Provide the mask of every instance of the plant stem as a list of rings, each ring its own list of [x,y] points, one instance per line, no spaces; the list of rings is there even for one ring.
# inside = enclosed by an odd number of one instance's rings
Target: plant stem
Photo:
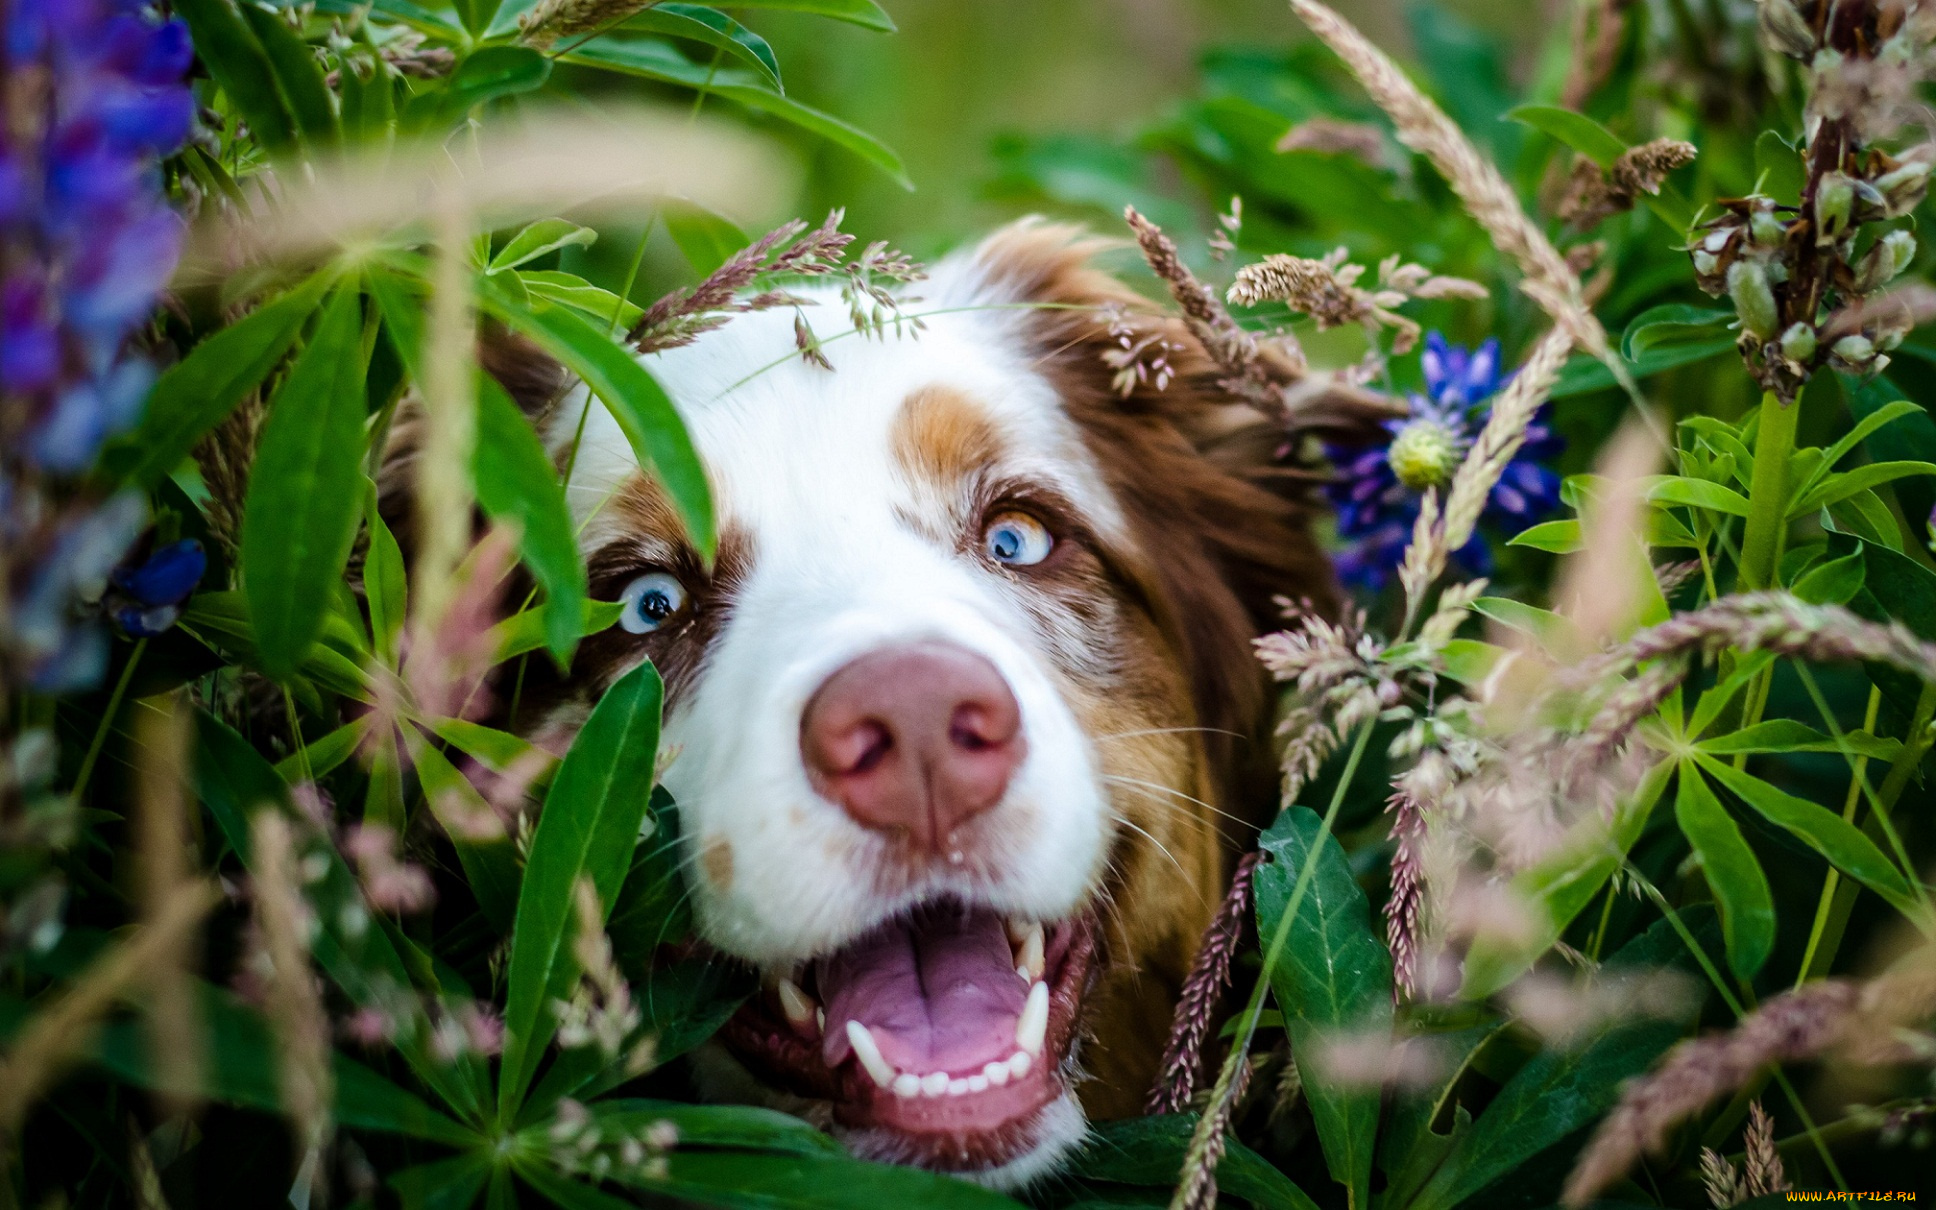
[[[1904,740],[1904,746],[1891,766],[1872,804],[1881,815],[1872,815],[1863,830],[1873,838],[1883,831],[1878,820],[1893,807],[1930,747],[1929,729],[1932,717],[1936,717],[1936,683],[1925,682]],[[1811,978],[1826,974],[1831,967],[1840,944],[1857,895],[1858,884],[1845,881],[1838,889],[1824,927],[1822,943],[1805,977]]]
[[[1312,842],[1265,954],[1257,979],[1243,1013],[1244,1027],[1220,1071],[1212,1101],[1204,1108],[1186,1153],[1186,1158],[1206,1155],[1211,1133],[1221,1120],[1217,1096],[1227,1096],[1234,1085],[1235,1068],[1245,1061],[1261,1016],[1263,1000],[1270,987],[1270,976],[1284,949],[1290,929],[1316,871],[1319,852],[1332,833],[1333,825],[1377,722],[1374,718],[1361,725],[1321,822],[1320,830]],[[1188,1182],[1190,1164],[1187,1160],[1176,1195],[1180,1199]],[[1182,1210],[1174,1200],[1170,1210]]]
[[[1764,392],[1761,403],[1749,499],[1750,510],[1746,522],[1737,579],[1738,587],[1751,591],[1769,588],[1775,580],[1775,569],[1786,528],[1788,462],[1793,451],[1800,403],[1784,404],[1772,391]]]
[[[102,717],[91,739],[71,793],[74,802],[80,803],[105,742],[105,738],[120,707],[133,675],[148,645],[148,639],[144,637],[138,640],[112,692]]]
[[[1794,986],[1800,987],[1808,978],[1840,880],[1840,871],[1831,864],[1826,875],[1808,940]],[[1843,811],[1843,819],[1853,825],[1860,804],[1867,756],[1856,756]],[[1865,711],[1864,730],[1874,733],[1881,699],[1879,688],[1872,686]]]

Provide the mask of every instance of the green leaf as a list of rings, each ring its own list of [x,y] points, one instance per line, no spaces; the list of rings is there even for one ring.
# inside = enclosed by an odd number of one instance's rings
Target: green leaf
[[[1653,503],[1714,511],[1745,517],[1750,512],[1747,498],[1723,485],[1706,480],[1684,476],[1666,476],[1648,491],[1647,499]]]
[[[276,772],[291,786],[304,779],[320,779],[338,767],[357,751],[369,727],[371,716],[365,715],[341,726],[275,764]]]
[[[897,27],[887,13],[873,0],[735,0],[724,7],[736,9],[760,9],[793,11],[833,18],[880,32],[895,32]]]
[[[1630,374],[1638,381],[1666,371],[1712,359],[1736,351],[1733,338],[1717,338],[1713,340],[1676,342],[1653,346],[1627,367]],[[1614,387],[1616,383],[1611,370],[1596,358],[1581,354],[1566,362],[1549,397],[1555,399],[1566,398]]]
[[[492,1159],[488,1150],[474,1150],[445,1159],[407,1168],[389,1177],[388,1184],[396,1191],[405,1210],[470,1210],[481,1193],[492,1171]]]
[[[551,218],[530,223],[515,234],[490,261],[486,271],[493,273],[516,267],[546,254],[571,246],[589,247],[597,240],[597,233],[592,229],[561,219]]]
[[[661,0],[661,2],[627,19],[620,28],[698,41],[714,47],[750,68],[763,83],[784,95],[784,90],[776,57],[766,40],[724,13],[702,5]]]
[[[759,84],[756,76],[734,70],[712,71],[709,67],[691,62],[671,46],[654,40],[620,39],[608,35],[596,38],[562,56],[565,60],[610,69],[697,89],[771,115],[834,143],[877,167],[905,189],[914,188],[899,157],[881,141],[833,116],[791,100]]]
[[[139,426],[109,454],[110,471],[140,486],[152,486],[166,477],[187,458],[198,440],[223,420],[247,394],[261,384],[297,338],[305,321],[315,313],[317,301],[335,278],[329,272],[314,275],[284,295],[207,338],[160,376],[149,398]]]
[[[1462,1204],[1484,1205],[1472,1200],[1488,1186],[1605,1114],[1618,1100],[1623,1082],[1644,1071],[1681,1036],[1681,1025],[1671,1022],[1650,1021],[1616,1027],[1579,1051],[1543,1050],[1526,1063],[1487,1106],[1467,1134],[1410,1205],[1410,1210],[1449,1210]]]
[[[243,595],[240,591],[201,592],[190,599],[180,623],[202,638],[210,640],[239,661],[259,665],[259,654]],[[329,691],[363,701],[374,700],[368,679],[361,665],[326,643],[311,644],[298,670],[298,675]]]
[[[1784,140],[1777,132],[1770,130],[1759,134],[1754,143],[1754,164],[1760,191],[1778,202],[1792,206],[1799,203],[1805,179],[1802,154]]]
[[[1796,581],[1791,590],[1795,596],[1808,603],[1845,605],[1864,587],[1865,565],[1859,543],[1858,549],[1849,555],[1815,564]]]
[[[674,200],[667,203],[663,212],[668,232],[694,270],[702,276],[712,274],[734,253],[747,246],[749,241],[739,227],[726,218],[696,205]]]
[[[1460,999],[1481,1000],[1504,987],[1547,951],[1605,884],[1640,837],[1675,765],[1666,759],[1646,772],[1632,798],[1620,805],[1609,824],[1592,815],[1576,826],[1576,834],[1560,845],[1553,854],[1514,876],[1509,887],[1520,902],[1529,906],[1537,926],[1521,937],[1482,932],[1467,954]]]
[[[577,374],[604,403],[625,434],[641,468],[650,468],[668,493],[687,528],[690,541],[708,562],[716,550],[713,506],[704,470],[680,417],[658,382],[623,346],[571,310],[547,304],[526,307],[506,297],[489,277],[480,299],[500,320],[527,336]]]
[[[549,605],[541,605],[522,611],[492,627],[492,663],[502,663],[543,646],[552,627]],[[619,603],[587,600],[584,604],[579,631],[579,637],[602,631],[617,622],[623,608]]]
[[[1822,468],[1830,469],[1858,445],[1884,426],[1907,416],[1925,414],[1921,407],[1906,400],[1897,400],[1885,404],[1859,419],[1850,431],[1823,452]]]
[[[338,123],[333,101],[312,49],[286,22],[280,13],[268,11],[256,4],[244,3],[240,7],[244,18],[269,59],[278,88],[305,141],[313,148],[328,148],[339,141]]]
[[[1258,842],[1267,859],[1256,869],[1255,898],[1259,936],[1274,937],[1306,860],[1317,862],[1279,961],[1270,972],[1272,992],[1284,1014],[1295,1054],[1313,1055],[1327,1035],[1344,1031],[1389,1032],[1392,1020],[1392,971],[1389,953],[1373,930],[1367,901],[1337,840],[1330,836],[1314,859],[1310,847],[1322,824],[1319,816],[1307,807],[1295,807],[1283,813]],[[1332,1178],[1346,1187],[1352,1207],[1369,1206],[1369,1187],[1379,1110],[1379,1089],[1333,1080],[1317,1062],[1300,1062],[1306,1094]]]
[[[1532,525],[1507,541],[1507,545],[1528,547],[1558,554],[1570,554],[1583,548],[1583,539],[1580,521],[1574,517]]]
[[[323,876],[307,888],[320,927],[311,944],[318,965],[354,1004],[394,1011],[397,992],[412,985],[409,973],[387,930],[370,926],[373,918],[356,878],[333,845],[316,845],[312,851],[323,858]],[[197,794],[245,869],[253,869],[250,820],[255,811],[269,808],[297,818],[284,781],[244,737],[217,719],[198,712],[194,777]],[[396,1047],[418,1078],[458,1112],[471,1119],[480,1116],[478,1100],[465,1068],[432,1055],[426,1046],[427,1030],[414,1030],[397,1038]]]
[[[569,306],[586,314],[609,329],[628,332],[643,315],[643,310],[634,304],[573,274],[560,271],[519,271],[516,276],[528,295]]]
[[[1728,734],[1702,741],[1695,746],[1701,751],[1714,754],[1788,752],[1837,752],[1842,750],[1833,738],[1804,724],[1791,720],[1782,719],[1765,721]],[[1877,736],[1864,732],[1844,733],[1843,740],[1850,750],[1860,755],[1882,760],[1893,760],[1901,748],[1901,741]]]
[[[346,138],[355,143],[374,143],[389,138],[395,119],[394,77],[386,70],[374,70],[367,80],[351,67],[340,72],[341,105],[340,122]]]
[[[521,557],[545,591],[547,602],[558,606],[547,613],[547,646],[560,669],[567,667],[577,641],[587,590],[587,574],[576,542],[576,529],[553,463],[539,438],[509,395],[492,379],[480,375],[473,468],[478,502],[485,512],[497,520],[518,526]]]
[[[326,306],[315,333],[270,406],[251,469],[240,543],[242,577],[263,670],[278,681],[292,676],[320,632],[332,588],[341,579],[355,536],[364,496],[360,486],[365,408],[358,291],[345,287]]]
[[[1829,520],[1824,522],[1824,528],[1834,528],[1853,535],[1868,543],[1879,544],[1899,553],[1903,550],[1903,535],[1895,517],[1873,488],[1867,489],[1826,507]]]
[[[519,901],[508,967],[504,1054],[499,1090],[499,1120],[510,1121],[519,1105],[556,1026],[547,1005],[567,996],[579,973],[569,948],[575,887],[581,877],[590,879],[606,916],[615,902],[640,833],[653,781],[663,695],[660,677],[648,661],[625,675],[604,695],[580,731],[552,783],[531,844]]]
[[[418,94],[406,108],[406,119],[419,128],[454,122],[474,108],[502,97],[535,90],[544,84],[552,71],[552,58],[528,47],[504,45],[485,46],[465,57],[442,87]]]
[[[499,934],[511,927],[520,891],[520,878],[515,847],[497,815],[474,786],[435,745],[428,742],[412,727],[403,731],[404,740],[424,791],[424,801],[449,837],[482,915]]]
[[[442,718],[430,723],[431,730],[438,736],[497,772],[503,773],[535,757],[542,756],[555,761],[548,753],[519,736],[461,718]]]
[[[366,480],[368,501],[365,513],[370,535],[364,565],[364,589],[370,615],[373,651],[385,668],[396,669],[400,656],[399,642],[407,617],[407,579],[401,549],[379,510],[376,484]]]
[[[1479,597],[1472,604],[1475,612],[1532,638],[1551,654],[1570,660],[1574,655],[1591,648],[1571,620],[1557,613],[1510,598]]]
[[[1919,920],[1925,913],[1903,874],[1863,832],[1835,813],[1819,805],[1787,793],[1762,780],[1702,753],[1694,758],[1713,777],[1757,811],[1816,850],[1834,867],[1871,889],[1903,913]]]
[[[1739,978],[1750,979],[1758,972],[1772,950],[1776,922],[1770,887],[1753,851],[1691,759],[1680,761],[1675,807],[1677,820],[1703,868],[1720,910],[1729,965]]]
[[[1621,355],[1631,362],[1655,346],[1692,340],[1716,338],[1735,317],[1734,311],[1679,304],[1665,304],[1649,308],[1629,323],[1621,339]]]
[[[1509,111],[1505,117],[1542,131],[1573,150],[1585,155],[1602,169],[1609,169],[1628,148],[1624,142],[1595,120],[1577,112],[1554,106],[1538,105],[1524,105]]]
[[[272,1113],[284,1111],[276,1074],[279,1064],[277,1045],[262,1018],[222,990],[197,982],[198,1020],[206,1026],[202,1045],[207,1061],[199,1087],[184,1088],[171,1085],[152,1060],[153,1031],[139,1020],[120,1021],[105,1027],[95,1049],[99,1062],[119,1077],[147,1089],[197,1096]],[[424,1139],[452,1146],[475,1146],[484,1138],[373,1071],[335,1052],[330,1058],[334,1086],[333,1116],[338,1123],[357,1129]]]
[[[297,144],[296,123],[278,85],[270,57],[230,0],[178,0],[173,9],[188,24],[196,54],[269,153],[281,153],[293,149]]]
[[[1098,1183],[1168,1188],[1176,1183],[1199,1116],[1195,1114],[1174,1114],[1092,1123],[1080,1146],[1059,1169],[1059,1175]],[[1216,1172],[1219,1192],[1245,1199],[1255,1206],[1282,1207],[1291,1210],[1316,1210],[1316,1204],[1294,1182],[1244,1144],[1231,1137]]]
[[[1830,475],[1791,504],[1787,514],[1790,519],[1809,513],[1822,506],[1845,499],[1863,490],[1909,476],[1936,475],[1936,464],[1920,461],[1893,461],[1868,464],[1843,473]]]
[[[1463,684],[1474,685],[1482,683],[1496,667],[1499,661],[1508,654],[1505,648],[1479,640],[1455,639],[1447,643],[1441,654],[1441,667],[1445,675]]]
[[[449,42],[463,42],[465,31],[447,18],[409,0],[373,0],[372,8],[376,12],[435,38]]]
[[[1897,421],[1871,434],[1864,443],[1869,459],[1876,462],[1907,460],[1936,462],[1936,418],[1926,411],[1921,414],[1905,414]],[[1836,380],[1842,386],[1851,415],[1860,418],[1904,397],[1904,392],[1886,376],[1877,376],[1863,381],[1838,374]],[[1927,516],[1936,506],[1936,479],[1898,480],[1891,489],[1901,506],[1902,515],[1913,522]],[[1911,538],[1919,541],[1922,532],[1918,527]]]
[[[730,1105],[705,1105],[634,1098],[593,1101],[586,1106],[591,1120],[607,1138],[639,1138],[655,1123],[668,1122],[676,1127],[679,1148],[725,1148],[808,1155],[845,1155],[840,1143],[799,1117],[771,1109]],[[549,1146],[546,1135],[552,1125],[549,1121],[524,1128],[519,1137],[539,1150]]]
[[[754,1210],[904,1210],[1017,1210],[1018,1203],[999,1193],[949,1175],[908,1167],[869,1163],[834,1155],[786,1155],[676,1148],[668,1155],[668,1175],[663,1179],[628,1174],[612,1178],[656,1198],[685,1198],[706,1205]]]

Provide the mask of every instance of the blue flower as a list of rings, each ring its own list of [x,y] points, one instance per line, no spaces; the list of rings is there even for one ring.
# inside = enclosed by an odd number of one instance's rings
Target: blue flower
[[[113,572],[110,581],[114,592],[109,611],[121,629],[133,637],[151,637],[169,629],[180,616],[181,606],[200,582],[207,569],[206,554],[199,540],[183,539],[156,548],[138,565],[125,564]]]
[[[184,24],[158,20],[145,0],[14,0],[0,7],[0,44],[10,86],[0,94],[0,244],[9,249],[0,283],[0,544],[7,549],[10,575],[0,613],[0,673],[14,673],[42,693],[82,689],[97,680],[106,658],[107,638],[92,615],[135,610],[122,623],[133,634],[170,625],[181,598],[120,586],[103,602],[108,579],[139,534],[145,509],[138,497],[91,498],[84,479],[107,439],[132,425],[153,381],[153,369],[129,341],[149,319],[179,256],[183,225],[165,202],[157,160],[180,146],[192,127],[196,102],[185,77],[193,54]],[[143,564],[144,584],[168,571],[185,576],[188,551],[175,551],[163,568]],[[198,579],[203,555],[192,555]]]
[[[1338,473],[1325,491],[1336,512],[1338,533],[1343,544],[1333,560],[1341,580],[1372,591],[1382,588],[1403,558],[1425,490],[1436,487],[1443,494],[1489,414],[1488,400],[1502,385],[1498,341],[1491,338],[1474,350],[1448,345],[1438,332],[1428,333],[1421,362],[1427,393],[1408,396],[1410,415],[1384,422],[1388,440],[1370,447],[1333,447],[1328,451]],[[1524,442],[1488,498],[1483,517],[1510,533],[1517,532],[1558,504],[1559,477],[1542,463],[1558,452],[1561,443],[1535,415]],[[1476,575],[1489,573],[1492,554],[1477,534],[1454,556]]]

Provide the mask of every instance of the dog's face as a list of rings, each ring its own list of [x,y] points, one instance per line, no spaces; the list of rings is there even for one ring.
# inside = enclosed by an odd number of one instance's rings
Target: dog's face
[[[664,498],[603,410],[572,393],[546,422],[555,452],[577,445],[569,489],[597,597],[625,602],[621,625],[585,644],[572,697],[554,708],[547,727],[563,734],[617,674],[649,657],[669,683],[667,787],[680,805],[685,866],[704,940],[762,969],[766,990],[728,1025],[713,1077],[830,1121],[860,1154],[1016,1184],[1045,1169],[1083,1130],[1076,1083],[1093,1111],[1130,1112],[1146,1091],[1176,989],[1217,896],[1222,862],[1202,728],[1250,727],[1262,697],[1246,648],[1255,620],[1232,583],[1276,566],[1281,591],[1313,591],[1310,545],[1280,502],[1200,459],[1174,413],[1114,398],[1097,351],[1108,335],[1094,305],[1131,297],[1089,268],[1063,231],[1023,226],[942,267],[922,291],[926,330],[829,342],[830,372],[797,357],[790,312],[753,313],[648,362],[681,411],[709,473],[721,522],[718,559],[703,568]],[[843,310],[830,294],[807,314],[825,330]],[[1213,521],[1251,532],[1217,539],[1205,523]]]

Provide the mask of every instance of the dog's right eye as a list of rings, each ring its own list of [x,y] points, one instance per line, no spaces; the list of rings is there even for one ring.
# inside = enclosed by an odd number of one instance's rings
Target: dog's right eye
[[[622,629],[634,634],[649,633],[657,629],[683,606],[686,600],[686,590],[677,578],[665,572],[654,572],[639,577],[629,582],[619,597],[622,610],[619,620]]]

